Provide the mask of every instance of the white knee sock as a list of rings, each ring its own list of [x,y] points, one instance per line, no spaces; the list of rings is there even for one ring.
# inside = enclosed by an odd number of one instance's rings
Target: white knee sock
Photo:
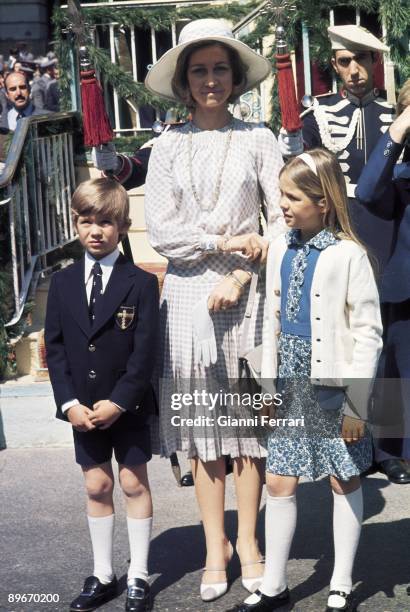
[[[128,572],[128,579],[139,578],[147,580],[148,576],[148,558],[152,527],[152,517],[141,519],[136,519],[127,517],[127,522],[129,539],[130,553],[131,557]]]
[[[93,575],[97,577],[102,584],[108,584],[113,578],[112,558],[113,550],[114,518],[114,514],[103,517],[94,517],[88,516],[88,521],[91,538],[94,560],[94,568]]]
[[[361,486],[350,494],[342,495],[333,492],[334,505],[333,516],[334,552],[335,556],[334,569],[330,585],[330,590],[338,590],[350,593],[352,589],[352,573],[353,565],[358,545],[363,517],[363,499]]]
[[[265,514],[265,523],[266,555],[264,576],[263,581],[259,589],[263,593],[269,596],[273,596],[282,592],[287,586],[286,568],[288,560],[290,548],[295,530],[297,514],[296,498],[295,494],[289,497],[275,497],[267,495]],[[256,597],[256,602],[258,598],[254,595],[246,600],[247,603],[254,603],[249,600]]]

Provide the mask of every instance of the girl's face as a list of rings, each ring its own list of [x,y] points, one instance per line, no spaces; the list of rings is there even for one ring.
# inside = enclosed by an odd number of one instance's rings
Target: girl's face
[[[299,229],[303,238],[308,238],[312,237],[323,229],[324,225],[324,216],[326,211],[325,202],[316,203],[304,194],[288,176],[285,170],[281,175],[279,183],[281,194],[280,206],[283,212],[287,226],[294,229]]]
[[[227,102],[233,91],[233,76],[228,54],[224,48],[218,45],[211,45],[197,50],[190,55],[187,71],[187,80],[191,96],[198,107],[204,110],[216,110],[226,106]]]

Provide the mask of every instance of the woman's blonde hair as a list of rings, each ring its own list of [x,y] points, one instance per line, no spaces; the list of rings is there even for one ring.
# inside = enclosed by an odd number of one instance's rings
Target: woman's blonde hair
[[[289,160],[282,169],[279,176],[285,173],[288,178],[293,181],[297,188],[318,205],[321,201],[325,200],[326,211],[324,217],[324,224],[336,237],[352,240],[364,248],[353,228],[349,213],[345,180],[337,158],[324,148],[316,148],[307,152],[313,160],[317,170],[317,176],[301,158],[295,157]]]
[[[399,116],[403,112],[406,107],[410,105],[410,78],[405,81],[405,82],[399,92],[397,100],[396,109],[396,116]]]
[[[127,192],[119,182],[110,178],[98,178],[82,182],[77,188],[72,196],[71,205],[72,214],[74,223],[76,223],[79,216],[84,216],[93,214],[106,217],[117,222],[121,234],[125,235],[131,225],[131,220],[129,217],[129,198]]]

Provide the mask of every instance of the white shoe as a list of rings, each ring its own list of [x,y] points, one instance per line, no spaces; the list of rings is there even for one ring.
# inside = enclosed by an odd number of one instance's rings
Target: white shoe
[[[241,579],[242,585],[248,592],[253,593],[261,586],[263,579],[263,574],[255,577],[242,577]],[[262,564],[266,561],[263,557],[256,561],[246,563],[241,565],[241,570],[245,567],[253,565]]]
[[[200,594],[202,601],[207,602],[211,602],[220,597],[226,593],[228,588],[228,583],[226,579],[225,581],[212,583],[205,583],[201,582],[200,589]],[[226,572],[226,567],[223,568],[209,568],[205,567],[202,571],[215,572]],[[228,556],[226,562],[226,566],[229,564],[233,555],[233,549],[232,544],[228,541],[229,547],[229,551]]]
[[[227,592],[228,584],[227,579],[226,581],[214,583],[201,583],[200,588],[200,593],[202,601],[206,602],[210,602],[216,600]],[[226,571],[225,569],[214,569],[204,568],[204,572],[205,571],[213,572]]]

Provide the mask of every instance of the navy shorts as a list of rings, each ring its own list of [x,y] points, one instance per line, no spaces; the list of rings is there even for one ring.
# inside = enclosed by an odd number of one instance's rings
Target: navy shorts
[[[76,462],[83,467],[93,467],[111,461],[113,449],[117,463],[130,467],[146,463],[152,458],[150,432],[149,425],[141,423],[141,419],[126,411],[111,427],[105,430],[96,429],[88,432],[80,432],[73,429],[74,442]]]

